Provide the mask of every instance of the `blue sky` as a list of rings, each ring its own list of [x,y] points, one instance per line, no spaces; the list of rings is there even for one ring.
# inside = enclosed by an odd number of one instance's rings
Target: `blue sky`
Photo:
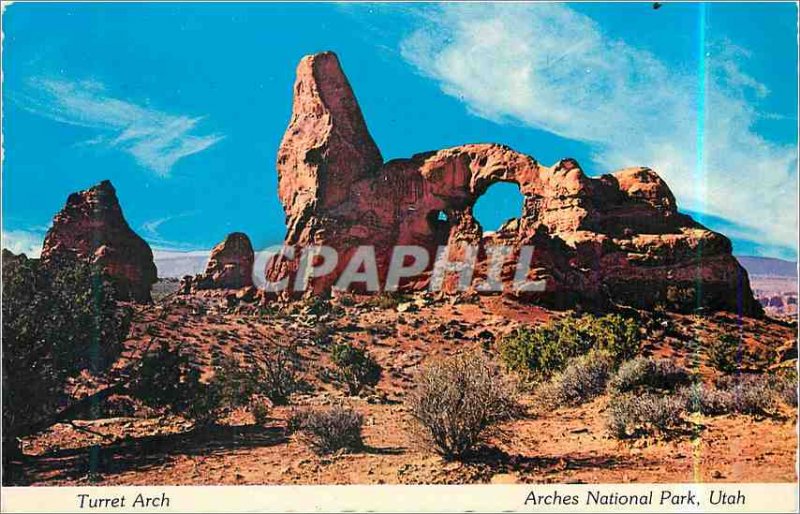
[[[797,258],[797,11],[794,4],[667,4],[655,11],[650,4],[412,4],[13,4],[4,10],[3,110],[3,245],[35,253],[51,219],[71,193],[108,178],[115,184],[129,224],[156,249],[207,250],[231,231],[246,231],[258,248],[281,243],[285,218],[276,194],[275,153],[289,118],[295,65],[303,55],[330,49],[338,54],[385,160],[469,142],[503,142],[549,165],[566,156],[575,157],[592,176],[630,165],[650,165],[668,181],[682,208],[733,239],[737,253]],[[482,200],[480,218],[488,227],[512,215],[490,207],[498,202]]]

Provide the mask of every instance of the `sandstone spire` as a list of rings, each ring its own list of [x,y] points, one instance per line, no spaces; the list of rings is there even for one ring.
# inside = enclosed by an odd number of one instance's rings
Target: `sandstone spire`
[[[330,51],[304,57],[297,68],[291,120],[279,148],[277,166],[280,185],[279,189],[281,200],[292,205],[291,216],[299,214],[308,203],[316,200],[322,208],[330,208],[348,198],[352,182],[374,173],[382,164],[382,155],[370,135],[355,96],[335,54]]]

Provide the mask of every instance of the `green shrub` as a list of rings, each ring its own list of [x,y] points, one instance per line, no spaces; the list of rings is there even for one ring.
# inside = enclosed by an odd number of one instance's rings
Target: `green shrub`
[[[295,346],[268,345],[264,350],[263,354],[255,358],[261,379],[255,388],[258,392],[271,400],[274,405],[283,405],[287,404],[292,394],[299,390],[303,384],[299,374],[302,368],[300,357]]]
[[[301,300],[300,309],[304,314],[317,315],[322,315],[330,313],[334,311],[334,309],[331,303],[330,299],[317,295],[310,295],[305,297]]]
[[[270,403],[262,398],[255,398],[251,400],[250,406],[250,410],[256,424],[264,426],[268,421],[271,408]]]
[[[145,356],[142,360],[135,378],[128,387],[134,396],[150,407],[164,409],[191,419],[199,428],[214,423],[224,414],[238,407],[247,406],[263,381],[263,376],[258,368],[242,365],[233,357],[223,356],[215,360],[215,374],[206,382],[200,381],[200,371],[190,364],[190,356],[179,347],[172,347],[165,342],[161,342],[159,347]]]
[[[510,370],[539,378],[548,376],[563,369],[570,358],[586,353],[591,348],[592,343],[586,330],[579,325],[579,321],[572,318],[567,318],[544,325],[532,328],[521,328],[501,340],[499,350],[502,359]]]
[[[2,426],[4,458],[19,454],[18,438],[48,427],[60,415],[65,415],[72,401],[65,394],[65,386],[68,380],[86,370],[93,373],[105,372],[119,355],[130,325],[131,309],[117,306],[113,286],[100,270],[83,262],[66,258],[42,262],[3,250],[2,269],[2,382]]]
[[[593,352],[572,360],[563,371],[556,374],[551,380],[540,387],[537,392],[538,399],[542,402],[543,406],[550,409],[562,406],[571,406],[580,404],[590,400],[603,393],[613,364],[610,358],[606,354],[598,352]]]
[[[563,369],[571,358],[588,353],[592,349],[604,352],[617,364],[637,354],[639,349],[640,337],[638,328],[634,321],[615,314],[600,317],[585,315],[579,318],[568,317],[553,321],[545,325],[532,328],[521,328],[501,340],[499,347],[501,358],[509,369],[536,378],[545,378]]]
[[[135,374],[128,388],[132,395],[148,407],[161,408],[180,413],[189,409],[194,399],[202,393],[205,387],[200,381],[200,371],[191,365],[190,355],[178,346],[173,347],[165,341],[160,341],[157,346],[146,353],[138,364]]]
[[[636,356],[639,351],[641,338],[638,325],[634,320],[615,314],[610,314],[597,318],[590,318],[588,329],[594,341],[594,346],[598,349],[604,351],[612,357],[617,364]]]
[[[642,390],[655,390],[672,391],[677,387],[691,383],[691,378],[687,370],[668,359],[655,359],[643,357],[637,357],[621,364],[618,370],[609,382],[609,389],[615,393],[621,393]]]
[[[709,343],[706,349],[708,363],[713,367],[721,372],[728,373],[735,371],[737,367],[737,359],[739,351],[740,339],[738,336],[734,336],[730,334],[724,334]]]
[[[611,397],[607,411],[607,425],[612,435],[617,438],[639,437],[646,435],[667,434],[683,425],[682,414],[684,410],[684,405],[680,398],[651,393],[644,393],[638,394],[627,393]]]
[[[287,423],[287,428],[296,435],[299,441],[308,446],[315,453],[319,455],[328,454],[340,451],[357,451],[363,447],[362,431],[363,421],[363,415],[352,409],[339,404],[328,409],[322,410],[304,410],[294,412]]]
[[[384,292],[379,294],[373,295],[366,299],[364,303],[368,307],[381,310],[396,309],[399,304],[406,300],[406,296],[398,292]]]
[[[407,396],[407,404],[414,422],[412,426],[414,439],[448,459],[459,459],[464,457],[494,432],[499,422],[516,414],[517,408],[513,387],[490,364],[481,353],[468,352],[433,361],[419,371],[415,379],[414,389]]]
[[[335,298],[339,305],[346,307],[350,307],[355,305],[359,302],[356,297],[353,293],[347,292],[340,292]]]
[[[358,395],[365,386],[373,386],[377,384],[381,375],[381,368],[369,354],[364,345],[358,346],[345,343],[337,343],[331,349],[331,358],[337,369],[337,377],[340,383],[345,385],[350,396]]]

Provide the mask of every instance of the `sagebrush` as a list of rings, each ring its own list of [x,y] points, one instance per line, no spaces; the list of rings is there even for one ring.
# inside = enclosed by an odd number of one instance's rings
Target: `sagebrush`
[[[407,405],[414,421],[413,434],[417,441],[448,459],[458,459],[465,456],[494,433],[498,423],[514,415],[517,410],[514,388],[508,380],[500,374],[483,355],[477,352],[468,352],[433,361],[420,370],[415,379],[413,389],[407,397]]]
[[[637,357],[621,364],[619,368],[609,382],[609,391],[616,393],[621,393],[642,390],[649,390],[674,391],[677,387],[689,384],[692,380],[688,371],[669,359],[656,359],[644,357]]]
[[[617,438],[639,437],[645,435],[668,435],[683,425],[684,404],[679,397],[646,392],[641,394],[626,393],[612,397],[609,403],[607,411],[607,425],[612,435]]]
[[[338,404],[326,409],[311,409],[295,411],[291,416],[287,423],[288,430],[294,433],[298,440],[309,447],[315,454],[322,455],[342,451],[356,451],[364,447],[362,434],[363,416],[354,409]]]
[[[590,400],[602,394],[605,390],[607,381],[613,365],[611,358],[603,352],[592,352],[586,355],[573,359],[562,372],[557,373],[550,381],[541,385],[537,390],[537,398],[540,404],[540,409],[549,409],[561,406],[574,406]]]

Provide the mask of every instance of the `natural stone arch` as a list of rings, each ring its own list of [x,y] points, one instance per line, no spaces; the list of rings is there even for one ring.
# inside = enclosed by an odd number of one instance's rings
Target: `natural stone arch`
[[[287,245],[328,245],[339,251],[340,267],[311,283],[314,293],[329,291],[346,264],[347,257],[359,245],[374,245],[379,272],[385,273],[393,249],[398,245],[420,245],[434,252],[442,238],[428,216],[433,211],[447,211],[449,227],[448,242],[482,242],[484,236],[471,211],[475,201],[493,182],[504,181],[517,183],[525,200],[518,226],[503,242],[517,248],[535,245],[533,278],[546,280],[547,290],[536,301],[563,306],[579,301],[584,305],[620,304],[646,308],[664,301],[668,287],[694,287],[700,272],[704,306],[758,314],[761,307],[754,301],[746,273],[731,254],[730,241],[678,212],[674,197],[665,183],[649,167],[630,168],[597,178],[588,177],[574,159],[564,159],[551,166],[542,166],[532,157],[498,144],[470,144],[385,162],[368,131],[357,102],[334,54],[328,52],[305,57],[298,66],[292,117],[278,153],[279,194],[287,216]],[[272,283],[294,273],[296,263],[281,255],[268,263],[267,277]],[[694,309],[697,301],[673,305],[677,309]]]

